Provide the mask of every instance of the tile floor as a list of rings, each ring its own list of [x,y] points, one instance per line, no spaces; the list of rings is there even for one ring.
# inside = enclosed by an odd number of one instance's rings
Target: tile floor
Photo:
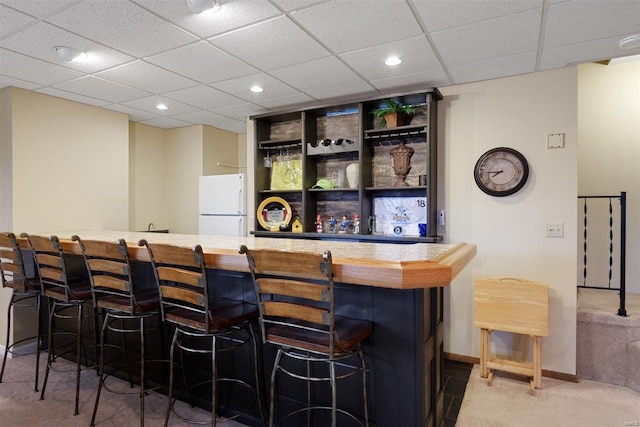
[[[445,360],[444,365],[444,379],[445,383],[444,392],[444,411],[445,415],[444,422],[445,427],[451,427],[455,426],[457,417],[461,406],[462,401],[473,365],[457,361]]]

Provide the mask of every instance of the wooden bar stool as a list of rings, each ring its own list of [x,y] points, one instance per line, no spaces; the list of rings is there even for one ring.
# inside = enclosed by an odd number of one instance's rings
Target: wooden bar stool
[[[34,253],[41,284],[42,294],[49,298],[50,306],[48,334],[48,352],[47,365],[40,398],[44,399],[48,377],[54,363],[58,358],[72,353],[71,349],[63,350],[72,343],[63,346],[58,354],[54,341],[54,336],[64,334],[73,336],[75,345],[76,378],[74,416],[79,414],[79,405],[80,377],[83,355],[85,360],[84,367],[95,368],[96,364],[89,364],[83,340],[82,327],[84,317],[90,317],[92,322],[91,329],[95,347],[96,339],[95,321],[96,315],[95,309],[91,307],[92,296],[90,283],[85,270],[75,272],[70,268],[57,236],[46,237],[44,236],[21,234],[27,238],[30,246]],[[53,332],[53,324],[56,319],[75,319],[75,332]],[[87,303],[92,310],[90,316],[84,314],[84,308]],[[66,314],[67,309],[74,309],[76,314]]]
[[[362,387],[364,410],[364,425],[368,425],[366,367],[361,343],[372,333],[373,325],[367,321],[350,319],[336,314],[334,295],[333,270],[331,253],[327,251],[322,254],[268,250],[250,250],[242,244],[239,251],[247,256],[248,263],[255,286],[260,314],[260,320],[263,342],[276,345],[277,351],[271,375],[269,426],[273,426],[275,418],[275,391],[276,373],[281,372],[295,378],[307,381],[307,406],[294,410],[280,418],[280,422],[293,415],[304,412],[311,417],[311,411],[320,410],[330,411],[331,426],[336,427],[338,414],[343,414],[363,425],[357,416],[337,407],[337,380],[347,378],[357,373],[362,372]],[[331,407],[310,402],[310,382],[329,382],[331,390]],[[284,367],[284,359],[302,361],[305,368],[298,372],[292,367]],[[329,366],[329,376],[316,375],[311,367],[319,364]],[[355,366],[348,364],[348,358],[359,357],[359,364]],[[338,367],[344,371],[338,374]]]
[[[34,391],[38,391],[39,368],[41,337],[40,316],[41,306],[41,287],[38,277],[29,277],[26,271],[21,249],[14,233],[0,233],[0,272],[2,280],[2,287],[12,289],[12,293],[8,308],[6,339],[5,349],[0,374],[0,384],[3,377],[8,354],[14,352],[18,355],[17,345],[35,340],[36,350],[36,359]],[[16,306],[20,307],[34,306],[35,299],[36,314],[35,318],[36,326],[36,336],[21,339],[10,344],[12,312]]]
[[[171,410],[182,421],[194,424],[209,424],[213,426],[218,422],[234,419],[243,414],[239,412],[226,418],[217,419],[218,391],[217,382],[237,383],[249,389],[258,404],[261,419],[264,420],[260,395],[257,344],[251,322],[257,319],[257,307],[247,302],[213,297],[209,286],[204,256],[200,244],[192,248],[187,248],[164,244],[153,244],[141,239],[139,244],[147,248],[156,278],[160,296],[162,319],[176,326],[171,346],[168,402],[165,417],[165,427],[168,423]],[[211,354],[211,379],[192,386],[186,384],[189,395],[192,388],[211,383],[211,420],[206,422],[187,419],[175,410],[173,397],[175,348],[180,349],[180,361],[182,365],[182,352],[205,354]],[[242,379],[222,377],[218,375],[216,357],[217,352],[234,350],[250,341],[253,348],[253,364],[255,387]],[[186,383],[184,366],[182,366],[183,377]]]
[[[526,280],[503,277],[494,278],[479,278],[474,281],[474,325],[481,329],[481,375],[491,385],[493,377],[492,369],[500,370],[531,377],[530,384],[531,390],[541,387],[542,368],[541,353],[541,336],[548,336],[548,289],[547,285]],[[520,334],[529,335],[533,343],[532,358],[533,363],[519,362],[491,356],[491,335],[493,331],[502,331]]]
[[[139,338],[139,377],[140,388],[132,393],[139,393],[140,405],[140,425],[144,427],[145,394],[151,390],[146,387],[146,365],[150,362],[160,362],[164,360],[145,360],[145,331],[149,329],[145,324],[148,319],[156,317],[161,325],[158,290],[154,283],[152,288],[142,288],[134,280],[130,257],[126,241],[120,238],[117,242],[109,242],[89,240],[83,240],[75,234],[71,239],[78,242],[83,254],[90,278],[94,307],[105,310],[103,323],[100,334],[100,360],[99,368],[100,378],[91,423],[92,427],[95,423],[102,388],[115,393],[132,394],[131,390],[127,392],[111,389],[104,382],[109,375],[105,373],[105,358],[106,351],[105,336],[108,331],[122,334],[122,346],[118,348],[122,355],[128,372],[130,386],[134,388],[134,383],[124,338],[124,334],[137,334]]]

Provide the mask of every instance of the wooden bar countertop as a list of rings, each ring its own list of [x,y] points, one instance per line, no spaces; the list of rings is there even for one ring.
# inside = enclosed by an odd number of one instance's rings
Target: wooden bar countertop
[[[331,250],[334,266],[335,278],[336,282],[399,289],[409,289],[448,286],[451,281],[470,261],[476,255],[476,245],[462,243],[454,244],[419,243],[411,244],[401,244],[273,238],[263,237],[234,237],[187,234],[95,230],[91,231],[70,231],[47,233],[38,233],[46,236],[57,235],[65,251],[81,254],[79,246],[70,240],[72,235],[77,235],[82,239],[112,241],[122,238],[126,240],[133,260],[149,261],[146,249],[138,246],[138,241],[143,238],[152,243],[166,243],[181,246],[192,247],[198,244],[202,246],[207,267],[224,270],[248,272],[245,256],[238,253],[238,249],[243,243],[250,249],[259,249],[266,248],[287,251],[296,251],[320,253],[326,250]]]

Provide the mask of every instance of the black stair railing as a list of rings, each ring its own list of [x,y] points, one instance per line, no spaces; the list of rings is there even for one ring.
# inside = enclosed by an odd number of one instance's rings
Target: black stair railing
[[[577,287],[613,290],[618,290],[620,299],[618,313],[619,316],[627,316],[625,305],[626,289],[626,192],[621,192],[620,195],[600,196],[578,196],[578,200],[582,200],[583,208],[583,272],[582,283]],[[608,211],[609,215],[608,220],[609,233],[608,258],[608,285],[587,285],[588,269],[588,231],[587,226],[589,222],[589,199],[598,199],[608,201]],[[619,287],[612,286],[614,266],[614,217],[613,200],[619,200],[620,204],[620,226],[619,259]]]

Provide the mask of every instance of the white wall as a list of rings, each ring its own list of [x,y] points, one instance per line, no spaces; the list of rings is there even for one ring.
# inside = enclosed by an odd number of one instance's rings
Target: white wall
[[[512,276],[549,284],[550,292],[550,335],[543,340],[543,368],[575,375],[576,321],[576,249],[577,143],[577,68],[564,69],[441,88],[444,98],[439,107],[439,206],[447,211],[446,242],[466,242],[476,244],[478,249],[476,257],[445,291],[445,352],[478,357],[480,347],[479,330],[473,326],[473,282],[476,277]],[[530,164],[530,176],[524,188],[514,195],[502,198],[491,197],[480,191],[474,182],[473,169],[476,161],[485,151],[498,146],[511,147],[521,152]],[[523,357],[523,340],[497,333],[494,350],[499,354],[516,353]],[[564,222],[564,238],[545,238],[545,223]],[[547,135],[551,133],[565,133],[565,149],[547,149]]]
[[[578,111],[579,115],[578,186],[579,195],[612,195],[627,191],[627,253],[626,274],[627,292],[640,293],[640,185],[640,61],[603,65],[597,64],[584,64],[579,67]],[[588,200],[588,269],[587,284],[592,285],[608,283],[608,261],[609,230],[608,199],[603,203]],[[617,287],[619,283],[619,240],[617,216],[620,204],[615,200],[612,204],[614,212],[614,253],[612,287]],[[582,281],[582,222],[579,221],[578,253],[580,257],[578,278]]]

